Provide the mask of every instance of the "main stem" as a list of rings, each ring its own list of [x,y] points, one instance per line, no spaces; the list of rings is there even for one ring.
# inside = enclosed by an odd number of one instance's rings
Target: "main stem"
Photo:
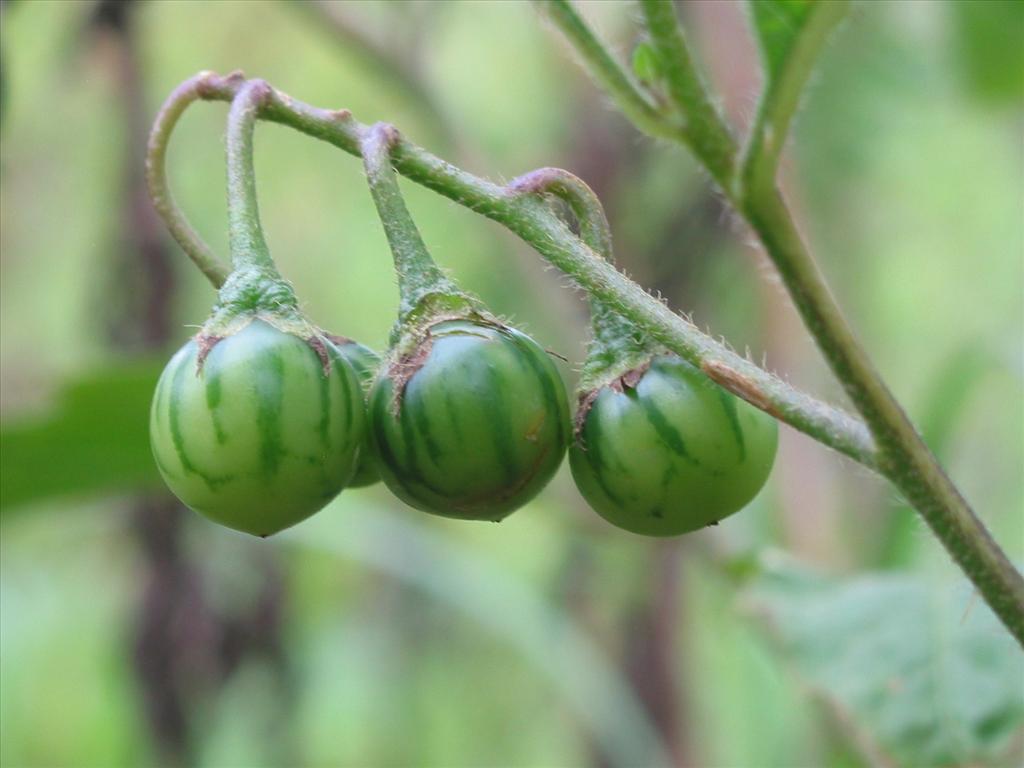
[[[878,373],[843,316],[797,230],[789,210],[776,186],[746,197],[741,208],[779,272],[803,320],[836,376],[873,433],[880,450],[880,471],[907,497],[995,612],[1024,646],[1024,580],[944,471]]]
[[[808,44],[795,52],[789,81],[772,115],[761,112],[754,141],[748,153],[741,183],[728,185],[721,159],[730,155],[717,149],[729,149],[723,139],[729,136],[709,102],[693,66],[671,3],[666,0],[639,0],[649,32],[662,60],[673,100],[688,117],[687,136],[675,139],[690,147],[717,180],[736,209],[746,218],[777,268],[803,320],[833,371],[866,421],[878,448],[878,470],[902,491],[1019,642],[1024,646],[1024,579],[996,543],[938,463],[884,383],[842,315],[823,278],[800,237],[775,182],[776,164],[807,68],[806,58],[813,55],[842,12],[843,3],[818,7]],[[610,55],[574,12],[553,18],[587,63],[592,74],[629,115],[620,92],[609,80],[609,66],[597,64]],[[665,132],[644,121],[635,121],[639,128],[655,135]],[[772,135],[763,122],[768,119],[780,135]]]

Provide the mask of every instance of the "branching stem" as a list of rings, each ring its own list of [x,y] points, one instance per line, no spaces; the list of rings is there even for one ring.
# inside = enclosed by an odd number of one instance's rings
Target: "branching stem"
[[[687,143],[724,190],[730,189],[735,168],[737,147],[727,125],[709,98],[693,64],[691,55],[678,25],[673,0],[640,0],[640,6],[663,72],[669,94],[677,109],[685,116]]]
[[[620,315],[609,305],[592,293],[589,298],[593,331],[593,336],[577,389],[581,396],[606,384],[629,370],[645,363],[658,348],[657,344],[651,344],[632,322]],[[535,170],[514,179],[506,188],[513,194],[532,194],[556,198],[567,206],[576,222],[580,238],[592,251],[614,265],[612,233],[602,204],[594,191],[581,179],[564,169],[547,167]]]
[[[369,186],[392,252],[399,284],[400,301],[399,322],[403,321],[428,294],[458,295],[459,289],[442,272],[432,259],[402,198],[397,177],[391,165],[390,151],[400,138],[397,129],[387,124],[378,123],[363,132],[360,147]]]
[[[180,84],[167,98],[157,115],[148,140],[145,168],[147,187],[155,208],[163,219],[171,234],[185,252],[217,289],[223,284],[230,270],[216,256],[211,249],[190,225],[176,204],[170,192],[166,174],[166,155],[170,136],[184,110],[196,100],[204,98],[202,92],[205,86],[213,80],[224,81],[234,78],[241,79],[241,74],[220,78],[210,72],[202,72]]]
[[[567,37],[593,77],[615,101],[620,110],[635,124],[650,135],[662,138],[684,141],[688,140],[683,122],[674,117],[666,117],[655,103],[639,86],[632,77],[607,50],[605,46],[591,31],[568,0],[535,0],[536,4]]]
[[[542,199],[479,178],[458,168],[398,136],[391,149],[391,163],[397,172],[480,214],[497,221],[521,237],[558,268],[574,278],[581,287],[636,324],[639,329],[702,370],[723,387],[784,422],[870,468],[877,469],[877,449],[866,427],[848,414],[800,392],[706,334],[630,280],[580,240]],[[329,143],[353,155],[361,156],[360,144],[368,127],[356,121],[348,110],[327,110],[313,107],[275,90],[263,103],[258,117],[289,126]],[[245,81],[234,75],[223,77],[206,73],[199,75],[196,90],[206,100],[231,101]]]
[[[264,80],[251,80],[242,85],[232,102],[228,117],[226,135],[229,242],[234,270],[249,268],[268,269],[276,272],[276,268],[271,258],[260,221],[254,171],[253,152],[254,129],[260,107],[272,94],[272,88]]]
[[[694,69],[677,19],[668,0],[640,0],[648,31],[666,70],[672,97],[689,116],[686,135],[675,140],[691,148],[720,184],[731,202],[755,232],[778,271],[804,323],[831,368],[867,424],[875,446],[872,452],[873,468],[892,482],[909,500],[1020,644],[1024,647],[1024,576],[1014,567],[939,464],[885,384],[846,321],[798,231],[776,182],[777,168],[788,129],[816,54],[849,5],[844,1],[813,4],[806,27],[780,68],[771,79],[743,159],[742,173],[730,183],[724,183],[714,154],[702,148],[721,146],[722,128]],[[573,12],[574,24],[556,20],[597,81],[618,101],[618,92],[606,83],[607,65],[597,66],[603,57],[613,58]],[[660,136],[647,122],[635,121],[639,129]]]
[[[506,226],[577,282],[583,289],[671,350],[698,367],[719,384],[764,411],[890,479],[918,509],[1005,625],[1024,645],[1024,582],[931,456],[855,342],[800,239],[780,197],[759,199],[742,208],[778,266],[808,325],[876,436],[860,421],[797,390],[705,334],[619,272],[598,253],[576,236],[542,199],[477,178],[398,136],[389,142],[392,167],[406,177]],[[347,110],[320,110],[271,89],[258,106],[258,117],[290,126],[357,156],[369,128],[355,120]],[[175,118],[196,98],[231,101],[245,83],[238,77],[221,78],[208,73],[193,79],[187,89],[164,105]],[[167,194],[158,209],[167,221],[185,222]],[[184,234],[190,256],[199,251],[201,242],[187,226],[176,231]],[[161,141],[154,142],[159,154],[166,145],[166,129]]]

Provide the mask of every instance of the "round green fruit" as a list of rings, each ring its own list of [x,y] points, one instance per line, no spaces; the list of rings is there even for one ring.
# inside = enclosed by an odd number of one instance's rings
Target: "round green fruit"
[[[342,355],[355,371],[365,393],[367,394],[381,362],[380,356],[370,348],[353,340],[340,337],[329,337]],[[380,481],[380,474],[373,452],[369,432],[367,431],[355,474],[347,485],[351,488],[368,486]]]
[[[554,475],[564,456],[570,433],[568,400],[560,375],[546,353],[531,338],[512,329],[467,321],[444,321],[430,328],[427,341],[413,354],[392,365],[376,382],[369,399],[370,428],[383,481],[398,497],[411,506],[427,512],[460,519],[499,521],[534,497]]]
[[[365,434],[365,410],[362,390],[354,371],[331,344],[320,341],[318,349],[300,337],[282,331],[261,320],[254,320],[237,332],[215,343],[198,366],[199,344],[191,340],[170,360],[158,383],[151,410],[150,431],[152,450],[159,469],[170,490],[186,505],[221,525],[265,537],[299,522],[322,508],[342,489],[354,473]]]
[[[712,383],[688,363],[675,356],[657,356],[633,385],[617,379],[617,385],[602,387],[590,401],[570,452],[570,465],[576,484],[591,507],[609,522],[628,531],[649,536],[673,536],[711,525],[741,509],[757,495],[769,476],[777,449],[777,423],[770,417]]]

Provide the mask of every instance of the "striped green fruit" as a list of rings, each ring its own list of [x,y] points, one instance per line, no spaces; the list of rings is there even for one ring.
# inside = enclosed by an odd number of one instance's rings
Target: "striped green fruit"
[[[322,345],[327,367],[308,341],[255,319],[239,331],[213,345],[201,366],[197,366],[198,344],[191,340],[170,360],[159,381],[151,409],[150,430],[152,451],[164,480],[177,497],[190,508],[223,525],[263,537],[293,525],[324,507],[346,484],[354,472],[365,433],[365,407],[361,388],[353,370],[330,343]]]
[[[341,354],[355,371],[366,395],[380,365],[380,357],[376,352],[362,344],[353,340],[337,337],[329,337]],[[351,488],[368,486],[379,482],[381,478],[373,452],[368,429],[356,470],[347,487]]]
[[[769,476],[777,448],[777,422],[714,384],[689,364],[676,356],[657,356],[635,384],[622,382],[600,389],[583,416],[569,458],[575,482],[590,506],[609,522],[630,532],[652,536],[673,536],[708,526],[740,510],[757,495]]]
[[[530,337],[509,328],[467,321],[444,321],[430,328],[428,339],[418,353],[400,362],[378,378],[369,399],[370,429],[384,482],[403,502],[426,512],[459,519],[499,521],[531,499],[546,485],[563,460],[570,433],[568,400],[561,377],[546,353]],[[402,391],[400,399],[395,398],[396,385]]]

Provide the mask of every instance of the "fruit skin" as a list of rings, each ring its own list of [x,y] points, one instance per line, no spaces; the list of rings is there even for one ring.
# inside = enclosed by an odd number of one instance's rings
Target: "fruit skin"
[[[200,367],[196,367],[201,345],[191,339],[168,363],[157,385],[150,417],[151,446],[159,469],[167,485],[183,503],[207,517],[226,526],[260,536],[270,535],[303,520],[326,505],[345,485],[354,472],[365,433],[365,413],[362,391],[355,373],[329,342],[319,344],[330,369],[310,342],[257,319],[213,345]]]
[[[656,356],[632,387],[617,378],[615,386],[600,388],[585,414],[569,453],[572,473],[578,487],[590,506],[609,522],[628,531],[649,536],[673,536],[711,525],[743,508],[762,488],[771,470],[777,447],[777,421],[713,384],[697,370],[675,355]]]
[[[354,370],[366,396],[380,365],[381,359],[376,352],[361,343],[347,338],[328,336],[341,354]],[[373,451],[368,429],[355,473],[346,486],[352,488],[369,486],[380,481],[380,474]]]
[[[546,485],[563,460],[571,429],[566,391],[560,375],[546,353],[528,336],[503,326],[456,319],[433,324],[423,345],[381,374],[371,391],[369,407],[371,433],[383,481],[404,502],[420,510],[452,518],[499,521],[530,500]],[[396,386],[403,392],[399,401],[395,399]]]

